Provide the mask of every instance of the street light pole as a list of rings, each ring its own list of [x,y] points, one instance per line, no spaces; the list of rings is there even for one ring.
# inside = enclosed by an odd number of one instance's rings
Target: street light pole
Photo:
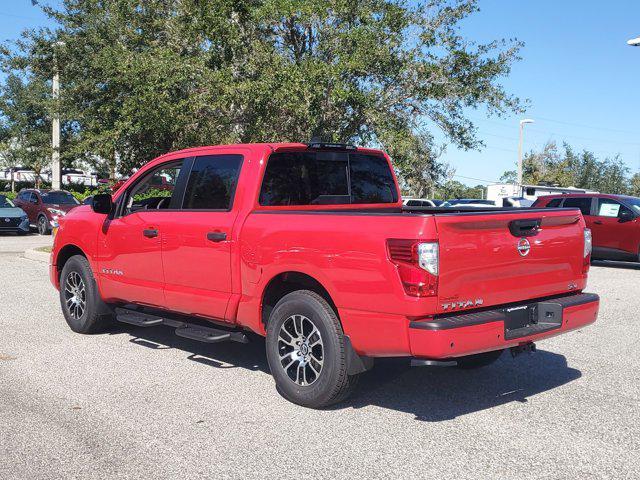
[[[519,122],[520,129],[519,132],[518,164],[517,181],[517,185],[522,188],[523,180],[523,168],[522,159],[523,143],[524,125],[530,123],[534,123],[534,120],[530,119],[524,119]]]
[[[65,46],[64,42],[57,42],[53,44],[53,67],[52,90],[53,105],[52,124],[52,157],[51,176],[52,189],[57,190],[61,189],[61,174],[60,151],[60,126],[59,97],[60,91],[58,62],[56,54],[56,47]]]
[[[52,121],[52,169],[51,167],[52,176],[51,180],[52,184],[52,189],[57,190],[61,189],[61,176],[60,153],[60,121],[57,103],[59,96],[59,75],[56,65],[56,69],[54,72],[52,83],[52,91],[54,103],[54,109]]]

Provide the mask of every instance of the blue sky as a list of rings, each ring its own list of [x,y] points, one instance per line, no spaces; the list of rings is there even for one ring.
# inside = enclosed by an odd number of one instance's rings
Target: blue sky
[[[525,150],[541,148],[547,140],[566,141],[578,149],[589,149],[602,157],[620,154],[634,174],[640,169],[640,47],[628,47],[625,42],[630,38],[640,36],[640,1],[622,0],[606,2],[591,0],[539,0],[533,1],[479,0],[481,11],[463,22],[463,33],[467,38],[480,42],[487,42],[497,38],[516,38],[525,42],[521,61],[514,65],[511,75],[502,81],[508,92],[530,101],[530,106],[524,116],[535,119],[536,123],[526,127]],[[505,118],[487,117],[481,110],[468,113],[478,126],[480,137],[487,146],[480,151],[463,152],[449,146],[443,158],[455,167],[458,181],[473,184],[497,180],[505,170],[514,169],[517,155],[518,121],[523,116],[510,116]],[[15,39],[23,29],[46,25],[47,20],[29,0],[2,0],[0,4],[0,40]]]

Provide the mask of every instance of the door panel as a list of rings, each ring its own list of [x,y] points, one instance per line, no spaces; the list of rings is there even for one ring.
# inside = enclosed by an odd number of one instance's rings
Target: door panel
[[[223,320],[232,291],[231,253],[233,245],[232,232],[237,213],[231,209],[243,156],[230,154],[196,157],[193,162],[185,189],[182,211],[172,220],[160,225],[163,235],[163,261],[165,276],[165,295],[168,308],[175,311]]]
[[[640,234],[640,226],[637,218],[630,221],[621,221],[620,216],[621,212],[628,209],[616,200],[604,198],[599,198],[597,204],[596,215],[592,217],[589,226],[592,230],[593,240],[594,247],[617,250],[634,255],[638,255],[638,238]]]
[[[28,217],[31,224],[35,224],[36,221],[37,205],[33,203],[29,200],[33,196],[35,199],[35,194],[28,194],[21,198],[17,198],[16,204],[24,210]]]
[[[162,164],[143,176],[128,189],[119,200],[114,219],[105,221],[98,240],[98,273],[100,280],[102,297],[109,301],[115,300],[161,307],[166,305],[164,293],[165,278],[163,270],[162,247],[162,226],[169,225],[174,221],[176,212],[170,209],[177,199],[182,199],[184,172],[182,168],[183,159]]]
[[[180,212],[180,222],[170,220],[160,225],[163,235],[163,262],[166,280],[165,293],[167,308],[181,313],[200,315],[218,319],[224,319],[228,301],[231,295],[231,234],[236,212],[192,212]]]
[[[157,228],[163,216],[169,213],[154,211],[141,211],[105,222],[104,226],[99,235],[98,244],[99,257],[98,262],[98,274],[100,278],[102,296],[108,301],[115,300],[157,306],[164,305],[163,287],[164,282],[161,253],[161,237]],[[159,234],[154,237],[145,234],[145,230],[156,230]]]

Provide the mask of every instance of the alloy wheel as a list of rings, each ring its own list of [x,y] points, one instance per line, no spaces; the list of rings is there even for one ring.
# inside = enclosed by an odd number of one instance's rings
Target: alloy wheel
[[[45,235],[47,230],[47,221],[44,217],[40,217],[38,220],[38,233],[41,235]]]
[[[86,308],[86,288],[81,276],[77,272],[73,271],[68,274],[68,275],[65,281],[65,293],[64,293],[66,305],[69,313],[74,319],[80,319],[84,313]]]
[[[290,380],[301,386],[308,386],[314,383],[319,377],[322,371],[324,360],[324,347],[322,338],[319,331],[310,319],[302,315],[292,315],[283,322],[278,335],[278,350],[280,363]]]

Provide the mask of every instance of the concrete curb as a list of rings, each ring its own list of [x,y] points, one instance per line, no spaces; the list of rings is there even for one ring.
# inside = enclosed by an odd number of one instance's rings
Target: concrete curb
[[[30,249],[23,252],[23,257],[27,259],[44,263],[49,263],[50,253],[39,251],[35,249]]]

